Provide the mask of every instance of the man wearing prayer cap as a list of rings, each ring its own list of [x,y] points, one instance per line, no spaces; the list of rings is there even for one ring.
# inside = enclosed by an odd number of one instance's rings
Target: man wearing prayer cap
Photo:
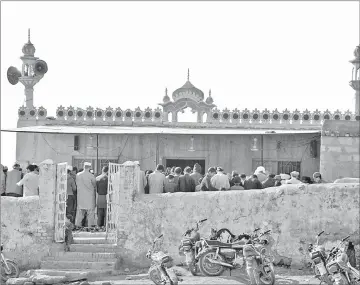
[[[145,194],[145,188],[147,184],[147,181],[145,173],[143,170],[139,169],[139,173],[138,180],[139,181],[138,186],[138,194]],[[134,163],[140,167],[140,162],[138,161],[134,161]]]
[[[258,166],[254,173],[258,178],[258,179],[261,183],[265,181],[267,178],[267,174],[264,172],[266,172],[264,167],[263,166],[259,166],[259,168]]]
[[[293,171],[290,173],[291,177],[290,179],[286,181],[286,184],[299,184],[302,182],[298,179],[299,177],[299,172],[295,171]]]
[[[75,224],[77,226],[82,226],[81,223],[84,217],[85,213],[87,214],[87,224],[85,221],[85,226],[96,226],[95,219],[95,212],[96,204],[95,206],[96,196],[96,180],[94,175],[90,173],[91,163],[85,162],[83,171],[77,174],[76,178],[77,194],[77,208]]]
[[[282,173],[280,173],[281,180],[281,184],[286,184],[286,181],[290,179],[292,177],[290,175]]]

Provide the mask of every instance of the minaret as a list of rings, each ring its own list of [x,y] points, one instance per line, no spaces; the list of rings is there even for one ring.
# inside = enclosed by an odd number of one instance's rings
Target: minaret
[[[10,83],[14,85],[19,81],[25,86],[26,109],[27,108],[31,109],[34,108],[33,97],[34,86],[42,79],[44,75],[48,70],[46,62],[34,56],[35,52],[35,48],[30,39],[30,28],[28,31],[28,42],[22,47],[23,56],[20,57],[23,63],[21,72],[14,67],[10,67],[8,70],[8,78]]]
[[[352,79],[349,83],[351,87],[355,90],[355,113],[358,114],[360,113],[360,93],[359,95],[360,87],[360,45],[359,45],[355,48],[354,53],[355,59],[354,59],[350,61],[354,66],[352,72]]]

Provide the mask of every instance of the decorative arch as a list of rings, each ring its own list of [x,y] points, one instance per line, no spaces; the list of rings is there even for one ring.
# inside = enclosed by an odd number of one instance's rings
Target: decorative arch
[[[163,108],[163,112],[168,114],[171,113],[172,115],[172,121],[174,122],[178,122],[178,112],[180,112],[187,108],[190,108],[192,112],[197,113],[197,123],[202,123],[203,121],[203,115],[207,113],[207,118],[209,118],[211,113],[211,110],[217,105],[211,104],[207,104],[206,102],[202,101],[196,101],[191,98],[181,98],[174,102],[168,102],[160,104]]]

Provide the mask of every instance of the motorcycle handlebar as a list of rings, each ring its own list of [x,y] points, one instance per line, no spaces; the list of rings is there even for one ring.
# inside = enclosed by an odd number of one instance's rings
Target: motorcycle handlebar
[[[260,230],[260,228],[255,228],[253,232],[256,232]]]
[[[342,242],[348,239],[349,237],[350,239],[350,235],[342,239]]]
[[[206,219],[201,220],[197,223],[201,223],[207,221],[207,217]]]
[[[272,231],[270,230],[268,230],[266,231],[260,235],[260,237]]]
[[[316,235],[318,236],[318,237],[324,233],[324,230],[322,231]]]

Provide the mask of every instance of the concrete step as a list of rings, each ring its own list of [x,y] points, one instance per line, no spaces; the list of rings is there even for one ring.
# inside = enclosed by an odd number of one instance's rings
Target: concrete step
[[[43,269],[56,269],[60,270],[67,269],[80,269],[85,270],[83,269],[102,270],[114,270],[115,268],[116,262],[96,262],[74,261],[41,261],[41,265],[40,268]]]
[[[53,276],[65,276],[73,280],[87,279],[89,280],[104,276],[109,277],[107,276],[114,275],[118,275],[121,273],[120,272],[113,270],[106,269],[104,270],[89,270],[91,269],[85,270],[63,269],[62,270],[54,269],[37,269],[35,270],[31,270],[32,274],[44,275]]]
[[[107,244],[108,242],[105,237],[74,237],[74,244]]]
[[[116,261],[117,256],[116,253],[98,252],[99,253],[89,252],[52,252],[49,256],[44,258],[44,260],[75,260],[82,261],[80,260],[93,261]]]
[[[73,237],[106,237],[106,232],[93,232],[95,233],[89,232],[73,232]]]
[[[78,252],[97,253],[113,253],[118,251],[119,250],[117,245],[115,244],[72,244],[70,247],[71,252]]]

